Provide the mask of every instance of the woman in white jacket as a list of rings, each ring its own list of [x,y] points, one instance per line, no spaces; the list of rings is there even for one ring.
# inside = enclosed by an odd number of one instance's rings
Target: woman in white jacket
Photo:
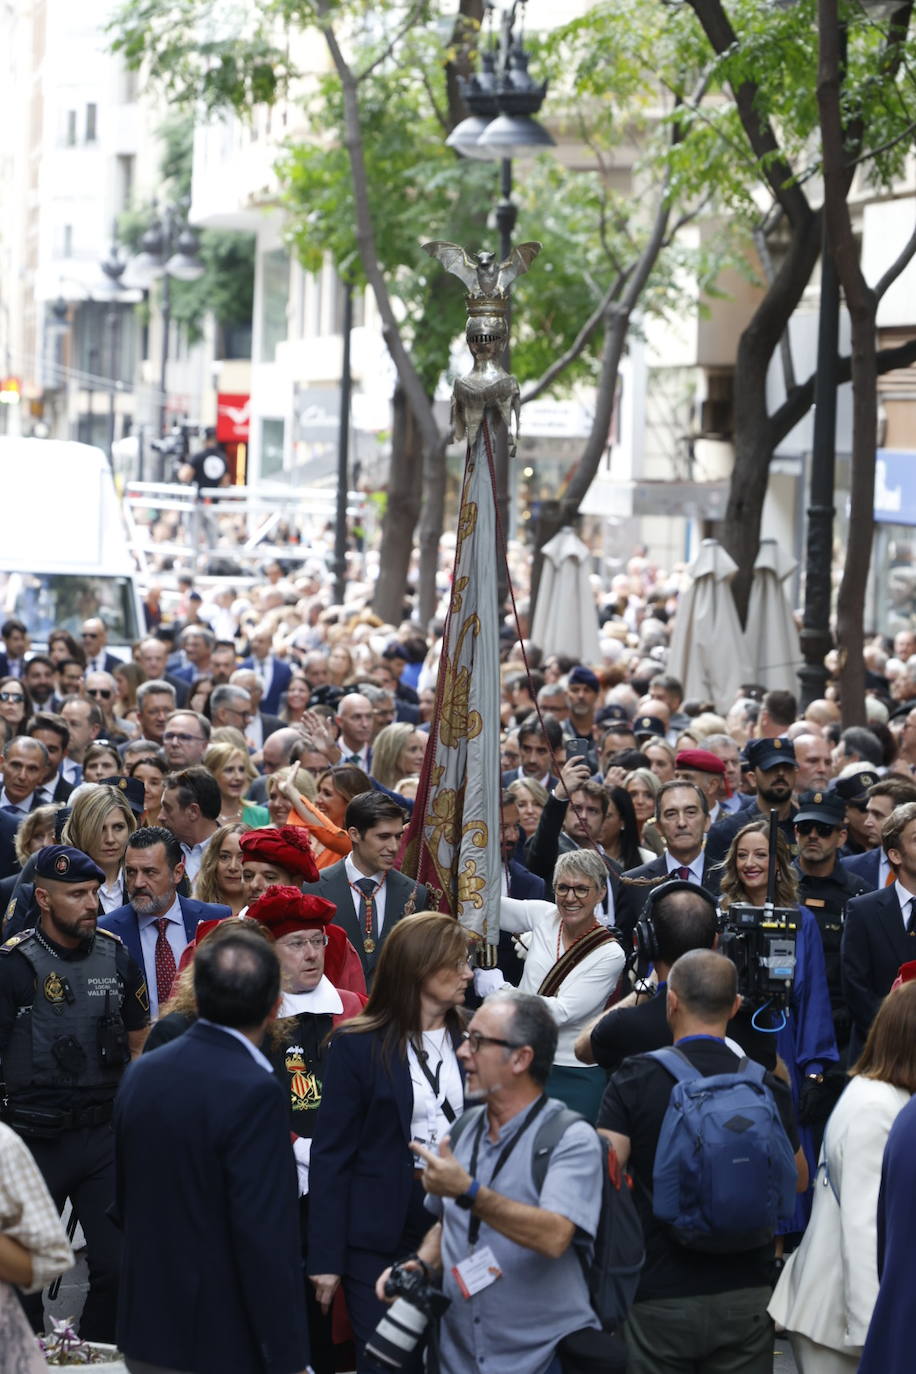
[[[768,1308],[775,1322],[789,1333],[800,1374],[855,1374],[878,1292],[876,1248],[877,1203],[885,1143],[893,1122],[916,1088],[916,983],[907,983],[889,994],[878,1012],[849,1083],[827,1123],[814,1190],[812,1214],[801,1245],[788,1259]]]

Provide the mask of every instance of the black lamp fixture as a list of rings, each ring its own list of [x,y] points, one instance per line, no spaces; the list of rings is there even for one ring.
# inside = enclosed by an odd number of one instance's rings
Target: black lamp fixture
[[[501,13],[501,34],[498,48],[492,42],[482,54],[480,71],[461,83],[461,94],[471,113],[451,133],[445,143],[463,156],[488,161],[532,156],[556,144],[547,129],[534,118],[541,108],[547,92],[547,83],[536,84],[528,69],[530,57],[524,47],[522,35],[515,32],[516,17],[524,11],[524,0],[516,0]]]

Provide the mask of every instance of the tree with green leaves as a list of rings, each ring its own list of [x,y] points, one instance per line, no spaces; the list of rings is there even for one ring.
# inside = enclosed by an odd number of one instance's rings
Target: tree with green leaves
[[[486,240],[485,217],[494,196],[493,168],[457,160],[444,140],[462,114],[457,77],[471,65],[480,42],[480,0],[463,0],[444,53],[436,3],[372,5],[274,0],[246,30],[227,33],[209,0],[132,0],[114,20],[117,46],[135,63],[141,63],[174,104],[249,113],[256,92],[285,93],[294,73],[278,26],[314,26],[325,40],[333,68],[308,101],[310,137],[289,150],[282,165],[291,240],[305,265],[317,267],[327,253],[341,274],[372,289],[397,376],[392,470],[375,607],[387,619],[399,619],[422,468],[425,512],[421,523],[421,615],[432,612],[441,528],[445,440],[430,399],[462,320],[460,301],[439,270],[419,253],[419,242],[434,236],[477,246]],[[561,29],[536,55],[556,76],[551,108],[582,145],[584,165],[571,169],[545,158],[517,178],[521,237],[538,237],[545,246],[536,270],[516,287],[513,368],[525,380],[524,400],[586,380],[596,383],[597,401],[592,432],[556,512],[557,523],[574,520],[606,447],[621,357],[635,312],[676,312],[685,270],[711,284],[730,244],[726,233],[713,253],[690,254],[677,231],[710,200],[708,188],[687,183],[676,159],[708,86],[702,67],[677,49],[683,22],[673,30],[663,9],[623,0],[615,14],[606,6],[600,63],[586,21]],[[638,200],[613,172],[622,160],[629,176],[636,146]]]

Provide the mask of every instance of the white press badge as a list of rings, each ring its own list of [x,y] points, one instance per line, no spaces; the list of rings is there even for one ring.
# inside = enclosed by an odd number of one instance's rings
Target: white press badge
[[[464,1298],[468,1299],[489,1286],[502,1276],[502,1272],[497,1263],[491,1246],[485,1245],[452,1269],[452,1273]]]

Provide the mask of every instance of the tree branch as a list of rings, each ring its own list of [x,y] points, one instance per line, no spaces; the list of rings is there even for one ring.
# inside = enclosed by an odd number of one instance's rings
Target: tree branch
[[[354,74],[354,79],[357,85],[364,81],[381,65],[390,57],[394,49],[403,36],[414,26],[420,15],[426,8],[426,0],[420,0],[410,8],[403,23],[395,32],[380,54],[374,59],[358,74]],[[319,13],[327,13],[327,7],[323,4],[319,4]]]
[[[535,399],[550,387],[559,375],[580,356],[618,296],[634,266],[632,263],[628,268],[623,269],[605,293],[595,310],[582,327],[566,351],[549,366],[538,380],[530,385],[521,396],[522,405]]]
[[[875,298],[880,301],[893,282],[899,277],[916,253],[916,227],[914,227],[912,234],[898,256],[881,277],[874,288]]]
[[[344,109],[344,142],[350,162],[356,224],[356,239],[364,272],[374,294],[383,328],[383,334],[411,409],[421,432],[424,450],[428,455],[438,448],[442,438],[428,394],[404,343],[378,256],[371,210],[359,111],[358,85],[354,73],[344,57],[329,17],[331,10],[328,0],[317,0],[316,8],[320,26],[341,84]]]
[[[774,444],[780,443],[811,408],[814,400],[815,374],[813,373],[792,391],[770,417]],[[879,350],[876,357],[877,371],[879,376],[899,368],[906,367],[916,362],[916,338],[894,347]],[[851,378],[851,359],[848,354],[838,358],[838,384],[848,383]]]

